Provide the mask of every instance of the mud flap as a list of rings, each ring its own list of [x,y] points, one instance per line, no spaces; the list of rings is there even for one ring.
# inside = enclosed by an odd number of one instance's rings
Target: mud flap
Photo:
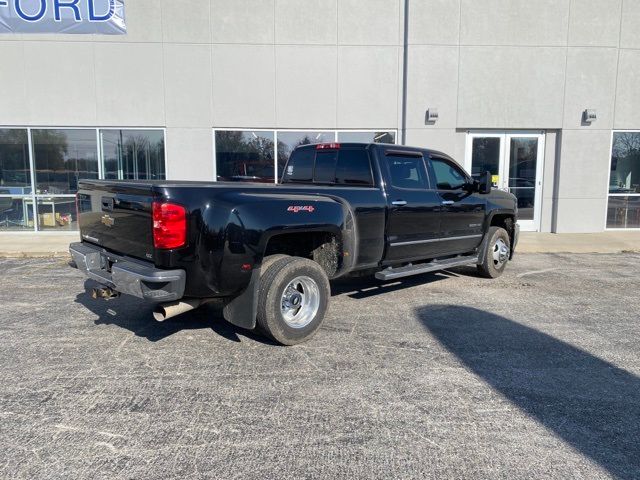
[[[515,223],[515,224],[510,235],[511,239],[511,244],[510,255],[509,260],[513,259],[519,238],[520,231],[520,227],[518,223]]]
[[[487,252],[489,239],[487,233],[485,232],[482,242],[478,248],[478,265],[481,265],[483,262]]]
[[[225,304],[223,311],[224,319],[237,326],[247,329],[254,329],[256,324],[258,301],[258,294],[260,271],[259,269],[254,269],[248,286],[240,295],[235,297]]]

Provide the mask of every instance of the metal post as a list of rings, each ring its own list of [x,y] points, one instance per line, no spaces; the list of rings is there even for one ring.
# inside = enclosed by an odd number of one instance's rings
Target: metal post
[[[39,232],[39,228],[37,214],[36,182],[35,171],[35,162],[31,128],[27,128],[28,139],[28,146],[29,154],[30,170],[31,186],[32,190],[31,194],[32,200],[32,211],[34,219],[34,228],[35,232]],[[28,219],[29,218],[25,219],[28,225]],[[28,209],[27,214],[28,216]]]
[[[406,145],[407,114],[407,96],[408,74],[408,41],[409,19],[409,0],[404,0],[404,15],[403,50],[403,72],[402,95],[402,115],[401,138],[401,144]]]

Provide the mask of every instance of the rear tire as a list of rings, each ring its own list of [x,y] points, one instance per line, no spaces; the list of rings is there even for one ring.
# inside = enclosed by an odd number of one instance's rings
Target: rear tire
[[[483,257],[477,267],[479,273],[486,278],[496,278],[502,275],[510,257],[510,240],[509,235],[504,228],[494,226],[489,228],[487,233],[488,243],[486,250]]]
[[[260,267],[260,276],[264,275],[264,274],[272,264],[281,259],[286,258],[291,258],[287,255],[283,254],[273,254],[275,255],[271,255],[264,258]]]
[[[285,256],[270,263],[265,270],[261,270],[260,284],[258,298],[257,326],[262,333],[283,345],[293,345],[306,341],[312,337],[320,326],[327,310],[330,296],[330,287],[328,277],[320,265],[309,259]]]

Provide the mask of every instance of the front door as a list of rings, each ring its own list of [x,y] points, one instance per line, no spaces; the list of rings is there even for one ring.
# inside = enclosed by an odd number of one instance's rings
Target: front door
[[[468,189],[469,179],[466,173],[457,164],[447,157],[432,154],[428,162],[430,177],[435,184],[442,205],[440,227],[442,237],[440,249],[440,255],[447,255],[468,252],[474,249],[481,243],[483,236],[483,228],[486,212],[486,196]]]
[[[465,166],[474,176],[479,175],[487,171],[491,173],[494,187],[511,192],[518,198],[518,222],[524,231],[540,231],[540,216],[542,185],[542,177],[544,154],[544,133],[538,132],[473,132],[468,134],[466,151]]]

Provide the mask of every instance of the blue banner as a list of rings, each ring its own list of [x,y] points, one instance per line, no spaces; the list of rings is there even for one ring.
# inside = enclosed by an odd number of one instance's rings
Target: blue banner
[[[72,34],[100,34],[115,35],[126,34],[124,0],[0,0],[0,33],[33,34],[49,33]]]

